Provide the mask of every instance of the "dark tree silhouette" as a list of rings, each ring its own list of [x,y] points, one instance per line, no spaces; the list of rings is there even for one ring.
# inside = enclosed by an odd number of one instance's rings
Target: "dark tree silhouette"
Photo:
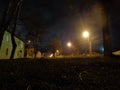
[[[2,39],[3,41],[3,36],[5,31],[8,27],[10,23],[10,22],[12,19],[12,15],[8,16],[10,10],[8,9],[10,9],[12,0],[9,0],[7,4],[3,14],[2,17],[0,29],[0,47],[1,49]]]
[[[61,51],[62,53],[62,49],[61,42],[59,39],[55,38],[51,40],[51,42],[50,49],[53,54],[54,58],[55,56],[55,54],[58,49],[60,53]]]
[[[110,23],[109,18],[108,19],[109,13],[109,9],[111,6],[112,0],[106,1],[108,0],[102,0],[100,1],[103,7],[103,13],[105,17],[103,23],[103,28],[101,29],[103,29],[102,33],[103,31],[103,38],[104,52],[104,56],[112,56],[112,45],[110,31],[110,25],[109,27]]]
[[[10,58],[11,59],[15,58],[14,57],[15,50],[17,46],[14,38],[16,27],[20,14],[21,9],[23,0],[18,0],[16,5],[16,9],[14,13],[13,14],[15,17],[13,28],[11,34],[11,38],[13,46],[13,47]]]
[[[2,19],[1,26],[0,31],[1,29],[0,38],[0,47],[3,39],[3,35],[5,31],[6,29],[7,31],[7,28],[11,26],[10,30],[11,29],[13,29],[9,32],[11,32],[11,36],[12,44],[13,48],[12,46],[12,52],[10,58],[11,59],[13,59],[16,47],[15,39],[14,38],[16,27],[16,25],[18,21],[21,9],[23,0],[8,0],[8,3],[4,12]]]

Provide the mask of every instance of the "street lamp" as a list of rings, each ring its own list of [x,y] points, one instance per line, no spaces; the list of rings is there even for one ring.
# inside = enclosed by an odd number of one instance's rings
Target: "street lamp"
[[[56,50],[57,53],[59,53],[59,50]]]
[[[69,52],[71,53],[68,53],[72,55],[70,56],[73,56],[73,46],[71,42],[68,42],[67,45],[68,49],[69,47]]]
[[[72,45],[71,42],[68,42],[67,45],[69,47],[73,46]]]
[[[31,40],[28,40],[28,43],[31,43]]]
[[[89,32],[88,31],[84,31],[83,34],[84,39],[85,38],[89,38]]]
[[[83,35],[84,38],[88,38],[89,46],[89,52],[91,55],[92,49],[92,45],[90,35],[88,31],[84,31],[83,34]]]

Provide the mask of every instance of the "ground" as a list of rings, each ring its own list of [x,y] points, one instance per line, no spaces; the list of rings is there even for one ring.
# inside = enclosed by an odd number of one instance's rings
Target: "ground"
[[[99,57],[95,57],[93,58],[64,58],[58,59],[60,58],[54,59],[40,59],[36,60],[30,59],[26,59],[6,60],[1,60],[0,63],[0,90],[89,90],[115,90],[120,88],[120,82],[119,84],[120,78],[120,59],[118,58],[107,58]]]

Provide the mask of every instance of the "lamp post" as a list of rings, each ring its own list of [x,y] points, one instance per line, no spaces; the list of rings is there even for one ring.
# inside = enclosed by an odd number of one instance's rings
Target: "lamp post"
[[[88,31],[84,31],[83,33],[83,37],[86,38],[88,38],[89,46],[89,54],[93,53],[92,52],[92,45],[90,36]]]

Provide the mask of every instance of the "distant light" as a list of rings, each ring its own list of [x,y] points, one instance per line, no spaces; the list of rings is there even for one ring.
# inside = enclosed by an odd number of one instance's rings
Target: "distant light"
[[[88,38],[89,37],[89,33],[90,32],[86,31],[84,32],[83,33],[83,37]]]
[[[30,39],[29,41],[28,39],[28,43],[31,43]]]
[[[104,51],[104,47],[101,47],[100,49],[103,53]]]
[[[69,47],[73,46],[72,45],[71,42],[68,42],[67,45]]]
[[[53,54],[50,54],[49,58],[50,56],[50,58],[53,57]]]
[[[59,53],[59,50],[56,50],[57,53]]]

